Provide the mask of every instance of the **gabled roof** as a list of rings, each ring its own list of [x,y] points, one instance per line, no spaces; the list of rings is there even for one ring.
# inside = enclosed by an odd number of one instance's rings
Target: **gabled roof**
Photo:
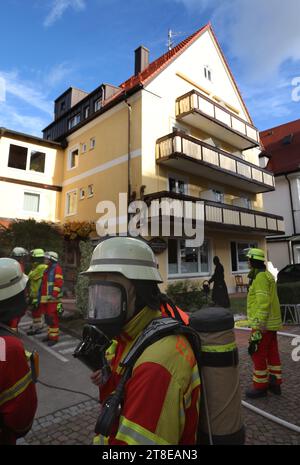
[[[138,84],[145,84],[152,79],[158,74],[187,48],[206,31],[211,27],[210,23],[209,23],[200,29],[187,38],[185,39],[172,49],[167,52],[151,63],[140,73],[136,76],[134,75],[120,85],[121,88],[127,91]]]
[[[300,119],[269,129],[261,132],[260,133],[260,138],[265,149],[263,153],[271,157],[266,168],[271,171],[276,175],[285,174],[297,171],[300,171]]]
[[[253,123],[252,119],[248,111],[240,91],[227,61],[214,32],[210,22],[185,39],[172,49],[148,65],[142,72],[137,75],[134,75],[118,86],[126,92],[137,86],[147,84],[176,58],[198,39],[202,34],[209,30],[210,30],[226,66],[232,80],[236,88],[242,103],[251,123]]]

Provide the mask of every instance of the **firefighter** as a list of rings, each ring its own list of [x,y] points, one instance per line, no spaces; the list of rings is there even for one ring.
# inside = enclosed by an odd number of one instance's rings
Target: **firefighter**
[[[253,363],[253,383],[251,388],[246,391],[246,396],[250,398],[266,397],[268,390],[280,396],[282,379],[281,372],[281,365],[278,347],[277,336],[277,332],[282,326],[280,307],[275,281],[273,276],[270,272],[266,270],[264,250],[253,248],[248,251],[247,255],[250,269],[249,277],[250,279],[247,300],[247,315],[252,331],[249,342],[249,354],[251,355]]]
[[[15,259],[20,265],[23,273],[27,272],[26,271],[26,264],[27,258],[29,255],[29,253],[25,248],[21,247],[16,247],[12,250],[11,254],[11,258]]]
[[[28,278],[23,274],[17,261],[10,258],[1,258],[0,261],[0,445],[9,444],[16,444],[16,439],[25,435],[30,429],[33,421],[37,406],[37,399],[35,387],[32,380],[31,372],[28,365],[23,344],[17,335],[9,328],[11,319],[21,315],[25,310],[27,305],[26,298],[26,286]]]
[[[43,275],[40,295],[40,299],[42,310],[45,316],[45,321],[48,326],[48,336],[42,341],[48,343],[48,346],[53,346],[58,342],[59,336],[59,313],[61,308],[61,304],[63,280],[63,276],[61,267],[58,262],[58,253],[51,251],[45,253],[44,261],[47,266]]]
[[[200,379],[197,364],[191,347],[185,336],[171,335],[163,338],[146,348],[135,364],[131,377],[126,383],[122,409],[114,424],[112,432],[108,437],[99,435],[95,439],[95,444],[133,444],[137,445],[144,444],[195,444],[198,421],[198,407],[200,392]],[[162,282],[153,252],[147,243],[139,239],[126,237],[112,237],[101,242],[94,250],[89,268],[84,274],[89,277],[89,312],[88,323],[95,325],[110,339],[114,341],[109,354],[111,373],[108,379],[103,379],[100,371],[94,372],[91,377],[94,384],[99,385],[100,391],[100,403],[104,402],[111,393],[115,391],[122,374],[120,364],[143,330],[153,320],[162,317],[161,306],[161,294],[157,284]]]
[[[21,247],[16,247],[12,250],[11,254],[11,258],[15,259],[19,264],[23,273],[25,273],[26,265],[27,258],[29,254],[27,250],[25,248]],[[10,328],[17,332],[18,331],[18,327],[21,317],[16,317],[10,321]]]
[[[43,330],[43,307],[40,301],[39,295],[43,276],[45,269],[47,269],[47,265],[44,263],[44,259],[45,253],[43,249],[35,249],[31,251],[31,256],[32,268],[28,275],[29,279],[29,290],[30,304],[32,311],[32,315],[33,321],[32,325],[27,332],[27,335],[33,335],[41,333]]]

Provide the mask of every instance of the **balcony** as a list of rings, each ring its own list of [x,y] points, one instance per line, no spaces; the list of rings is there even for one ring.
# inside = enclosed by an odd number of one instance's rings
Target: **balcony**
[[[259,133],[255,127],[224,107],[198,92],[194,90],[180,97],[176,101],[176,113],[177,119],[182,121],[194,127],[198,128],[219,139],[233,146],[243,150],[259,146]]]
[[[241,232],[247,232],[251,234],[272,235],[280,235],[284,234],[284,222],[283,217],[267,213],[226,204],[203,200],[204,204],[204,219],[205,227],[213,230]],[[180,212],[182,212],[180,219],[184,217],[190,217],[190,211],[188,214],[186,211],[185,201],[195,203],[202,200],[191,196],[165,191],[155,193],[149,194],[144,197],[144,201],[149,204],[154,200],[165,201],[170,203],[174,200],[179,200],[181,204]],[[152,213],[152,221],[159,217],[161,219],[162,214],[155,205]],[[193,212],[192,219],[196,218]],[[157,214],[153,214],[154,210]],[[174,222],[174,216],[172,218]]]
[[[261,193],[274,190],[274,178],[272,173],[257,166],[243,159],[177,131],[157,140],[157,163],[163,165],[209,179],[230,185],[240,189],[255,193]]]

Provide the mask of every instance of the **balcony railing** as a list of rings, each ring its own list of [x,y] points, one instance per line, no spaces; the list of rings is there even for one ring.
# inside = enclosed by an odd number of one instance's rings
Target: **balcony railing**
[[[269,235],[284,234],[284,222],[283,217],[258,211],[221,203],[203,200],[204,204],[204,218],[205,226],[213,227],[213,229],[230,230],[237,230],[241,232],[249,232]],[[186,217],[185,210],[185,202],[190,202],[195,203],[202,200],[199,198],[167,191],[162,191],[147,195],[143,198],[149,205],[152,200],[166,201],[170,203],[175,200],[178,200],[183,204],[179,210],[182,217]],[[188,210],[187,216],[190,217],[190,210]],[[155,207],[156,214],[159,210]],[[161,212],[158,214],[161,216]]]
[[[220,181],[251,192],[260,193],[274,190],[274,177],[272,173],[257,166],[243,159],[201,141],[178,131],[177,131],[157,140],[157,163],[172,167],[176,169],[198,175],[207,178]]]
[[[191,125],[201,129],[208,133],[225,141],[230,144],[243,150],[257,146],[259,146],[259,133],[255,127],[226,108],[200,93],[195,90],[193,90],[188,93],[180,97],[176,101],[176,114],[178,119],[182,120]]]

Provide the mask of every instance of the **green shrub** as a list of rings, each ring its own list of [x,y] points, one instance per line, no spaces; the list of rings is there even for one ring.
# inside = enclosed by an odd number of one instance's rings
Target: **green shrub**
[[[193,281],[187,280],[182,281],[178,281],[172,284],[169,284],[166,289],[166,293],[171,300],[177,305],[184,310],[190,312],[195,311],[201,308],[206,302],[206,297],[202,290],[201,283]]]
[[[80,272],[88,269],[90,262],[92,254],[94,248],[90,242],[86,241],[82,241],[79,243],[79,247],[81,254],[80,267],[80,271],[78,274],[77,279],[75,286],[76,304],[77,308],[80,312],[83,317],[86,317],[88,312],[88,277],[80,275]]]

